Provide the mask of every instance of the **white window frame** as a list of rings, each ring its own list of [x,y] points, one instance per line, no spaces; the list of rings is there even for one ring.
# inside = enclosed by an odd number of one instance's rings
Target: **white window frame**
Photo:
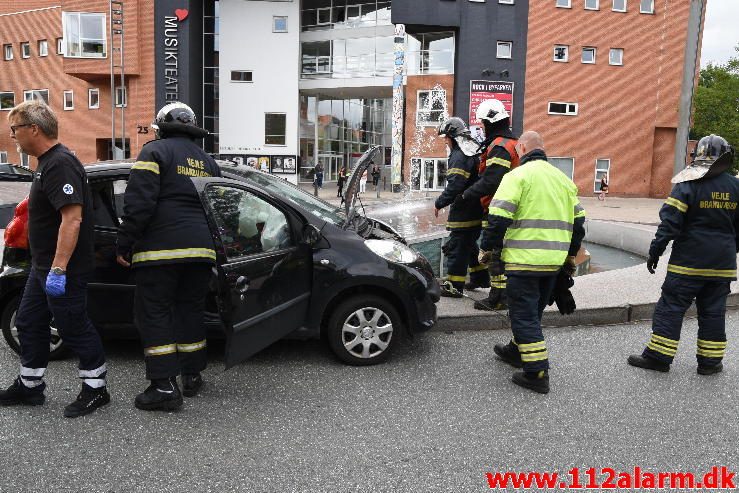
[[[21,55],[23,59],[26,59],[31,58],[31,53],[30,42],[22,42],[20,43],[21,51]]]
[[[585,46],[583,48],[582,46],[581,59],[581,63],[586,64],[595,64],[597,59],[597,47]],[[591,61],[585,61],[583,58],[586,51],[587,50],[592,50],[593,54],[593,60]]]
[[[46,102],[46,104],[50,104],[50,95],[48,89],[34,89],[30,90],[24,90],[24,98],[23,96],[24,101],[39,100],[39,99]],[[47,97],[45,101],[43,98],[36,98],[34,94],[38,92],[45,92]],[[29,97],[30,94],[30,99]]]
[[[619,9],[616,8],[616,2],[621,0],[612,0],[612,11],[617,12],[627,12],[628,8],[628,0],[622,0],[624,5],[624,6],[623,10]]]
[[[594,187],[593,189],[594,193],[600,193],[600,183],[599,172],[605,172],[607,181],[610,188],[610,174],[611,158],[597,158],[595,161]],[[607,168],[603,169],[599,167],[599,161],[607,161]]]
[[[572,169],[570,177],[569,175],[570,180],[574,181],[575,161],[575,157],[573,156],[557,156],[555,157],[550,157],[549,159],[551,160],[556,159],[571,160],[572,162]]]
[[[7,151],[0,151],[0,163],[6,163],[8,162],[7,159],[8,154]]]
[[[622,66],[623,64],[624,50],[623,48],[610,48],[609,53],[609,65],[616,66]],[[620,59],[619,63],[614,63],[613,60],[613,54],[618,52],[619,54],[620,52]]]
[[[3,56],[5,61],[9,61],[14,59],[13,49],[13,45],[10,43],[8,43],[3,45]]]
[[[44,57],[48,56],[48,41],[45,39],[41,40],[38,40],[37,49],[38,47],[38,56],[40,57]]]
[[[65,111],[69,111],[74,110],[74,92],[71,90],[67,90],[63,91],[63,108]],[[71,97],[70,102],[69,100],[70,104],[69,106],[68,103],[67,96],[70,95]]]
[[[274,16],[273,17],[273,21],[272,32],[275,33],[288,33],[289,31],[288,16],[280,16],[276,15]],[[276,25],[278,19],[284,19],[285,23],[285,29],[283,30],[277,30]]]
[[[584,3],[584,9],[587,10],[593,10],[595,11],[600,10],[600,0],[590,0],[596,2],[595,3],[595,7],[588,7],[588,2],[589,0],[585,0]]]
[[[56,38],[57,48],[56,46],[56,51],[57,55],[64,55],[64,47],[65,45],[63,36],[58,38]]]
[[[419,120],[419,113],[438,111],[440,110],[435,110],[431,107],[427,109],[425,108],[420,108],[421,93],[429,93],[428,101],[431,102],[434,100],[433,93],[443,93],[444,106],[442,110],[442,114],[446,114],[448,107],[447,97],[445,89],[420,89],[417,91],[416,108],[416,126],[425,127],[432,127],[437,126],[442,122],[438,121]]]
[[[555,0],[555,6],[558,8],[572,8],[572,0]],[[567,4],[565,5],[561,5],[560,2],[564,2]]]
[[[415,157],[411,158],[412,166],[418,166],[419,173],[418,178],[418,188],[412,188],[416,191],[440,191],[444,190],[446,183],[446,177],[442,183],[438,183],[438,171],[441,161],[446,162],[445,167],[446,167],[445,178],[448,172],[448,158],[428,157]],[[426,166],[426,161],[432,161],[434,166],[433,182],[435,182],[436,188],[427,188],[423,186],[425,174],[422,172]]]
[[[67,58],[85,58],[102,59],[107,58],[108,52],[108,45],[107,14],[99,12],[62,12],[62,32],[64,36],[64,56]],[[68,17],[74,15],[78,15],[78,25],[81,25],[81,15],[92,15],[101,16],[102,31],[103,35],[102,40],[94,40],[103,42],[103,53],[101,54],[94,53],[86,54],[82,51],[82,47],[84,39],[93,39],[91,38],[79,38],[80,44],[80,54],[70,54],[68,48],[66,37],[67,31],[67,21]]]
[[[232,69],[231,74],[233,74],[233,72],[244,73],[251,73],[252,75],[252,80],[233,80],[233,78],[230,79],[230,82],[235,83],[246,83],[250,84],[254,83],[253,78],[253,71],[251,70],[233,70]]]
[[[288,128],[288,124],[287,113],[281,112],[264,112],[265,117],[264,124],[265,122],[264,133],[264,137],[265,147],[287,147]],[[267,141],[268,133],[267,135],[266,123],[267,115],[283,115],[285,118],[285,125],[284,144],[268,144]],[[278,134],[271,134],[268,136],[278,136]]]
[[[548,102],[547,112],[549,115],[564,116],[577,116],[579,113],[579,104],[577,103],[571,102],[553,101]],[[550,109],[552,104],[559,104],[566,105],[566,109],[565,113],[558,112],[554,112]],[[570,110],[570,105],[574,105],[574,112]]]
[[[569,45],[554,45],[553,54],[553,61],[560,63],[565,63],[569,62]],[[564,48],[565,50],[565,58],[563,59],[557,59],[556,56],[556,50],[559,48]]]
[[[14,91],[0,91],[0,95],[4,95],[11,94],[13,95],[13,103],[11,107],[7,108],[0,108],[0,111],[8,111],[12,110],[15,105],[15,95]]]
[[[115,86],[115,106],[119,108],[122,107],[127,107],[127,88],[124,86]]]
[[[514,42],[508,41],[497,41],[496,48],[496,58],[501,59],[512,59],[513,43]],[[501,56],[500,53],[501,46],[506,46],[504,45],[508,45],[509,49],[509,56]]]
[[[23,152],[19,152],[20,158],[20,165],[25,167],[28,168],[30,167],[30,159],[29,155]]]
[[[651,9],[649,10],[644,10],[643,8],[644,2],[645,0],[639,0],[640,2],[640,13],[645,14],[654,14],[655,12],[655,0],[648,0],[646,1],[650,1],[651,5]]]
[[[331,25],[332,23],[332,7],[322,7],[320,8],[316,8],[316,26],[324,26]],[[328,11],[329,15],[329,19],[328,22],[321,22],[320,17],[322,11]]]
[[[515,0],[498,0],[499,5],[500,4],[504,4],[513,5],[515,2]]]
[[[89,88],[88,91],[88,109],[99,109],[100,107],[100,90],[97,88]],[[97,94],[97,104],[95,105],[92,104],[92,96],[93,94]]]

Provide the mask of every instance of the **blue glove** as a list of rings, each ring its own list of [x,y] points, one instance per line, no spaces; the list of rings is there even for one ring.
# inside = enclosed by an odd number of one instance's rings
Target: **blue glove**
[[[65,294],[66,280],[66,274],[57,274],[50,272],[47,277],[46,284],[46,291],[47,295],[53,297],[57,297],[61,296]]]

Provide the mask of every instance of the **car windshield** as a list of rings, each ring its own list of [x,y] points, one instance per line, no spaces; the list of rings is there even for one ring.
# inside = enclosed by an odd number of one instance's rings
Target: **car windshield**
[[[326,221],[336,225],[341,225],[345,219],[345,215],[342,210],[314,196],[282,179],[276,178],[261,172],[253,171],[244,171],[237,169],[228,168],[224,171],[237,174],[250,184],[260,188],[270,193],[276,197],[281,197],[293,203],[310,212],[314,215]]]

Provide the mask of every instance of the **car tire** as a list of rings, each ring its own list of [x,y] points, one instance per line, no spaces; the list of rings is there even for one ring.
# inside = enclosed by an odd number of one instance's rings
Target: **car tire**
[[[397,343],[403,331],[401,318],[393,305],[381,297],[369,295],[362,295],[353,297],[341,303],[332,313],[329,322],[326,333],[329,345],[336,356],[345,363],[357,366],[365,366],[377,364],[386,360]]]
[[[20,345],[15,324],[15,318],[20,301],[20,295],[11,298],[2,309],[2,313],[0,316],[0,328],[7,344],[15,353],[20,354]],[[50,325],[51,336],[50,351],[50,359],[54,360],[59,359],[63,359],[67,353],[66,347],[53,326],[53,319]]]

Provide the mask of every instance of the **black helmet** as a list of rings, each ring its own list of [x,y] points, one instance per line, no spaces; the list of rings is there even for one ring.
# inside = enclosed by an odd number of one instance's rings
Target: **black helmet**
[[[672,179],[672,183],[677,183],[696,180],[703,178],[708,178],[719,175],[727,170],[732,166],[734,159],[734,149],[723,137],[714,134],[701,138],[696,147],[693,157],[693,161],[682,171]]]
[[[454,139],[463,135],[470,136],[470,133],[466,125],[462,119],[458,117],[451,117],[441,123],[438,128],[438,135],[450,137]]]
[[[155,129],[158,138],[165,138],[170,137],[176,134],[188,136],[194,138],[203,138],[208,135],[208,131],[198,127],[196,115],[188,105],[180,102],[174,102],[166,105],[160,110],[151,126]]]

